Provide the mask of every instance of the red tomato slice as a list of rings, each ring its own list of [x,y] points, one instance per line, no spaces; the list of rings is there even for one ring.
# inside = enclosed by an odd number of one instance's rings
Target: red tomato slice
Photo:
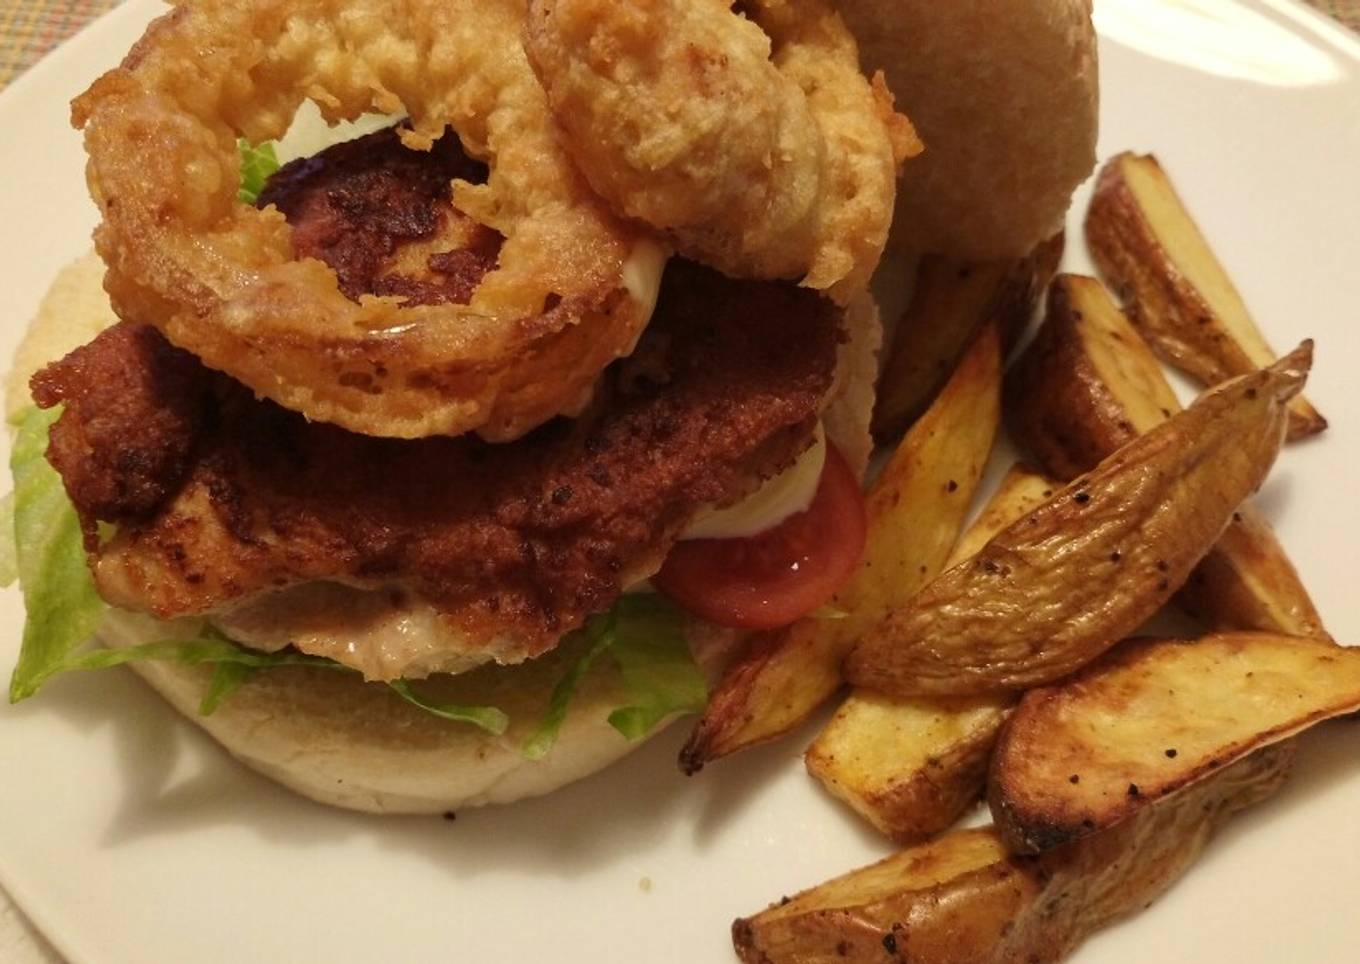
[[[861,558],[866,540],[865,503],[857,480],[835,447],[828,444],[826,462],[810,508],[765,532],[746,538],[692,540],[678,543],[653,581],[655,587],[682,607],[714,623],[737,628],[770,629],[791,623],[827,602],[853,574]]]

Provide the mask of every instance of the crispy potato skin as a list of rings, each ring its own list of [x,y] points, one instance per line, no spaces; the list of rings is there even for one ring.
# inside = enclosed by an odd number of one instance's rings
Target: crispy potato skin
[[[787,627],[753,636],[710,694],[709,702],[678,757],[681,771],[692,776],[709,763],[743,749],[773,740],[792,730],[834,694],[841,684],[837,666],[846,645],[829,622],[808,617]]]
[[[1293,756],[1292,743],[1270,746],[1115,828],[1036,857],[1011,856],[992,828],[955,832],[809,890],[733,925],[733,942],[739,957],[747,964],[877,964],[887,961],[909,961],[913,964],[1046,964],[1062,959],[1094,931],[1152,901],[1188,868],[1226,818],[1275,792],[1287,776]]]
[[[1009,469],[993,495],[958,541],[946,565],[948,569],[971,558],[1002,531],[1049,500],[1062,486],[1061,482],[1045,475],[1026,463],[1018,462]]]
[[[1062,274],[1051,287],[1046,318],[1035,339],[1007,374],[1004,409],[1011,432],[1049,472],[1066,481],[1090,470],[1121,447],[1181,409],[1152,352],[1096,279]],[[1326,637],[1323,622],[1288,556],[1263,517],[1248,503],[1239,508],[1217,543],[1192,574],[1177,598],[1182,607],[1215,629],[1255,630]]]
[[[1216,630],[1241,629],[1331,638],[1298,573],[1265,517],[1250,503],[1242,505],[1211,551],[1198,565],[1176,599],[1183,609]]]
[[[1003,731],[991,764],[989,800],[996,825],[1007,845],[1017,851],[1044,851],[1122,823],[1162,799],[1204,779],[1266,745],[1281,741],[1316,723],[1360,708],[1360,652],[1322,640],[1266,634],[1241,633],[1210,636],[1200,640],[1138,640],[1127,642],[1067,682],[1027,693]]]
[[[1161,357],[1209,386],[1267,365],[1275,356],[1250,317],[1243,302],[1154,156],[1125,153],[1113,157],[1102,169],[1084,224],[1090,253],[1100,272],[1119,294],[1132,318]],[[1302,395],[1291,402],[1289,437],[1291,441],[1324,431],[1327,421]],[[1171,210],[1158,210],[1140,202],[1131,177],[1169,193]],[[1190,277],[1196,263],[1216,281],[1218,303]]]
[[[1287,416],[1286,402],[1301,389],[1311,362],[1311,346],[1306,344],[1273,367],[1229,382],[1200,398],[1192,407],[1133,441],[986,545],[973,560],[948,570],[864,637],[844,666],[849,681],[896,695],[963,695],[1027,688],[1060,678],[1086,664],[1153,614],[1179,587],[1217,539],[1242,501],[1259,487],[1279,451]]]
[[[998,324],[1002,333],[1003,355],[1008,356],[1031,318],[1034,308],[1057,268],[1066,240],[1060,232],[1023,258],[976,263],[932,254],[921,259],[911,303],[899,322],[880,381],[873,421],[874,438],[885,445],[897,439],[928,407],[948,379],[975,333],[988,321]]]
[[[991,325],[976,339],[936,403],[906,436],[866,496],[868,540],[860,570],[830,604],[847,615],[840,619],[807,617],[788,627],[757,635],[716,686],[708,706],[679,757],[682,770],[692,774],[712,760],[784,734],[804,720],[843,685],[840,664],[854,642],[892,609],[900,606],[943,567],[965,518],[972,494],[981,477],[999,425],[1001,364],[1000,335]]]
[[[831,793],[856,810],[878,830],[900,843],[914,843],[947,829],[982,795],[993,744],[1016,699],[1012,694],[956,699],[895,699],[865,690],[852,693],[805,753],[806,768]],[[1049,498],[1059,485],[1021,464],[1012,468],[991,500],[956,545],[947,566],[969,557],[995,534]]]
[[[1068,481],[1089,470],[1142,433],[1180,410],[1180,406],[1146,345],[1126,322],[1123,331],[1110,330],[1108,314],[1097,321],[1101,297],[1111,313],[1117,311],[1098,280],[1065,274],[1056,279],[1049,290],[1046,316],[1034,340],[1007,374],[1004,407],[1009,428],[1050,475]],[[1125,357],[1126,364],[1137,369],[1143,379],[1165,387],[1165,391],[1143,395],[1149,404],[1157,405],[1157,422],[1142,425],[1130,410],[1130,397],[1142,394],[1131,378],[1113,385],[1107,372],[1100,370],[1087,341],[1098,338]]]

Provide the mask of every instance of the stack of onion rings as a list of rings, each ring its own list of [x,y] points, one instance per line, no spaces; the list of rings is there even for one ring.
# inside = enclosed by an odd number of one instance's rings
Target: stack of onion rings
[[[525,46],[578,164],[593,187],[625,213],[664,231],[682,253],[739,277],[797,278],[845,303],[868,282],[885,244],[892,215],[898,164],[921,148],[908,121],[893,111],[891,97],[880,77],[871,82],[861,74],[856,43],[837,13],[823,0],[748,0],[734,13],[730,0],[531,0]]]
[[[575,413],[587,402],[596,376],[610,361],[631,351],[649,316],[664,252],[645,231],[615,216],[586,184],[563,149],[543,90],[526,60],[522,43],[524,6],[515,0],[198,0],[159,19],[119,66],[73,103],[73,121],[85,131],[90,189],[104,216],[95,241],[110,270],[105,284],[121,317],[158,326],[171,341],[286,407],[357,432],[398,438],[477,431],[490,440],[512,439],[559,413]],[[318,260],[294,258],[288,226],[279,212],[238,202],[238,135],[255,143],[282,136],[303,99],[314,101],[331,122],[375,111],[410,115],[406,146],[424,150],[451,126],[470,155],[490,165],[486,184],[454,183],[454,207],[505,236],[498,264],[465,305],[403,306],[397,298],[345,298],[332,271]]]

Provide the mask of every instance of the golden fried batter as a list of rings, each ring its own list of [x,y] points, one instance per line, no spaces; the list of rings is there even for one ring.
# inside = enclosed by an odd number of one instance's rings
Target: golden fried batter
[[[860,74],[856,45],[837,14],[821,0],[752,0],[739,6],[750,16],[734,13],[728,0],[532,0],[525,46],[580,168],[595,189],[629,215],[664,230],[682,252],[738,277],[799,278],[810,287],[829,290],[843,303],[864,286],[877,263],[892,216],[896,165],[916,145],[909,123],[893,111],[885,88]]]
[[[682,261],[668,269],[657,314],[633,357],[610,369],[597,407],[581,419],[553,421],[517,443],[491,445],[473,437],[382,440],[307,421],[209,370],[147,328],[121,324],[34,378],[35,396],[42,405],[66,405],[52,432],[51,451],[91,540],[95,581],[109,602],[165,617],[222,610],[275,590],[323,581],[407,593],[432,605],[462,638],[455,655],[465,661],[470,640],[492,658],[511,662],[543,653],[590,614],[608,608],[627,583],[653,573],[679,532],[703,507],[733,503],[804,451],[832,381],[841,315],[828,300],[788,284],[732,281]],[[100,545],[96,523],[116,520],[117,534]],[[143,466],[158,465],[156,490],[141,484]],[[325,653],[370,670],[361,653]],[[421,671],[437,668],[436,654],[421,654]],[[397,677],[409,668],[390,662],[379,671]],[[83,460],[63,456],[83,447]]]
[[[646,321],[655,285],[629,276],[629,258],[646,251],[655,277],[662,254],[647,232],[616,217],[587,186],[560,145],[557,126],[522,49],[524,6],[511,0],[196,0],[155,21],[125,60],[73,102],[73,120],[85,133],[89,186],[103,216],[95,244],[109,267],[107,287],[120,317],[157,326],[174,343],[289,409],[360,432],[401,438],[476,430],[491,439],[514,438],[559,413],[580,411],[601,369],[632,349]],[[373,111],[409,113],[406,146],[426,150],[452,126],[468,154],[490,168],[485,183],[453,182],[453,207],[505,237],[496,265],[466,304],[404,305],[400,298],[348,299],[329,266],[295,256],[290,230],[279,211],[254,209],[238,201],[237,135],[256,143],[282,135],[305,97],[333,121]]]

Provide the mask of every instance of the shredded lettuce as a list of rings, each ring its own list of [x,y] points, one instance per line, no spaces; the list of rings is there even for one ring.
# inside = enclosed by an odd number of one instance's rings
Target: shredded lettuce
[[[707,685],[686,644],[679,612],[659,597],[640,594],[623,597],[609,613],[591,620],[582,631],[590,641],[585,650],[556,686],[540,724],[521,748],[521,753],[532,761],[544,758],[557,740],[571,702],[583,678],[601,655],[608,654],[620,671],[630,704],[612,712],[607,721],[629,741],[643,737],[664,719],[676,713],[699,712],[707,701]]]
[[[617,605],[614,641],[608,652],[619,667],[631,704],[612,712],[607,721],[628,740],[635,740],[644,736],[663,720],[673,714],[701,712],[708,698],[706,680],[691,655],[677,611],[656,596],[630,596]]]
[[[495,735],[503,735],[509,724],[509,718],[501,709],[489,706],[472,706],[432,702],[416,694],[407,680],[396,680],[389,683],[390,688],[409,703],[431,714],[453,722],[470,723]]]
[[[572,701],[581,681],[599,656],[614,643],[617,607],[614,611],[593,618],[581,632],[591,641],[586,649],[557,684],[550,697],[548,707],[538,726],[521,747],[521,755],[530,760],[536,761],[545,758],[556,742]]]
[[[221,662],[216,664],[208,688],[200,702],[199,709],[200,715],[211,716],[227,698],[257,672],[257,668],[234,662]]]
[[[265,142],[257,146],[252,146],[244,139],[238,139],[237,146],[240,162],[240,182],[238,190],[238,199],[245,204],[254,205],[259,195],[263,190],[270,175],[277,171],[280,165],[272,142]]]
[[[17,554],[14,533],[15,524],[14,501],[14,491],[12,490],[0,498],[0,588],[6,588],[14,583],[18,576],[17,565]]]
[[[329,659],[288,650],[269,653],[246,649],[208,625],[197,638],[185,641],[165,640],[116,649],[96,648],[71,655],[59,667],[57,672],[102,669],[142,660],[172,661],[190,665],[213,665],[214,673],[199,708],[201,715],[210,715],[241,685],[260,670],[285,666],[305,666],[349,673],[357,671]],[[504,733],[509,718],[497,708],[434,703],[415,694],[407,681],[399,680],[388,684],[401,698],[425,711],[449,721],[471,723],[497,735]]]
[[[104,608],[88,571],[79,521],[58,476],[45,459],[49,429],[60,411],[30,408],[21,420],[11,459],[11,468],[14,478],[14,534],[18,573],[27,613],[20,655],[10,682],[11,703],[31,697],[48,678],[61,671],[65,663],[94,633]]]

